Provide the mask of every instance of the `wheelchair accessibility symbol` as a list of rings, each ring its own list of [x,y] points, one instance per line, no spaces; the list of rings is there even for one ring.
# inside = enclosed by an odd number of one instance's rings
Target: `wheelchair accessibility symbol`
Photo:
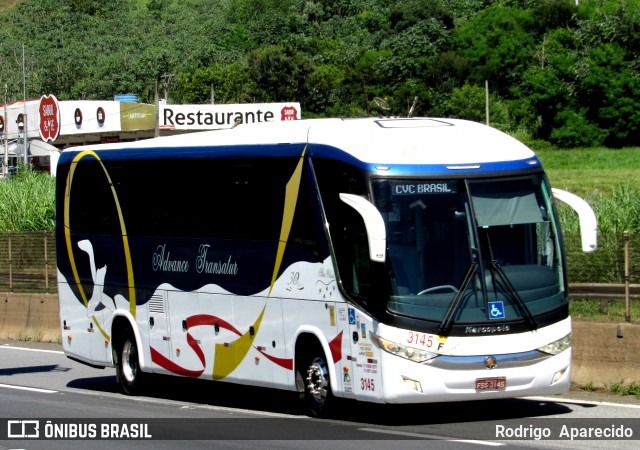
[[[356,323],[356,318],[355,311],[353,308],[349,308],[348,311],[348,316],[349,324],[351,325],[355,325]]]
[[[488,303],[489,309],[489,318],[492,319],[503,319],[505,318],[505,314],[504,305],[502,301],[496,301],[494,302],[490,302]]]

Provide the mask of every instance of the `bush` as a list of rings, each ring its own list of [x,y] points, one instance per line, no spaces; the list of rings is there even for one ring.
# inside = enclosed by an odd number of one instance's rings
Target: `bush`
[[[582,115],[570,110],[565,110],[558,113],[555,119],[558,123],[551,133],[550,141],[556,145],[563,148],[569,148],[599,146],[603,143],[606,137],[606,133],[601,130],[595,125],[591,123]]]

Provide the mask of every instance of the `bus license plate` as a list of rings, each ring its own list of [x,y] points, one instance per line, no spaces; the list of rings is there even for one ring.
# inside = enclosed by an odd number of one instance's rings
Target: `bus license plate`
[[[475,380],[475,388],[477,391],[484,390],[497,390],[506,388],[506,377],[499,377],[497,378],[483,378]]]

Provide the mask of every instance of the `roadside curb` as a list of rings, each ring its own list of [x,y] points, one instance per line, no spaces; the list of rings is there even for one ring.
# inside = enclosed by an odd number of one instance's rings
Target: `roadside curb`
[[[599,388],[616,384],[626,385],[640,382],[640,325],[627,323],[608,323],[577,321],[573,321],[572,358],[572,381],[575,385]]]
[[[8,339],[54,342],[60,342],[60,331],[58,297],[54,294],[38,294],[10,293],[0,293],[0,339]]]

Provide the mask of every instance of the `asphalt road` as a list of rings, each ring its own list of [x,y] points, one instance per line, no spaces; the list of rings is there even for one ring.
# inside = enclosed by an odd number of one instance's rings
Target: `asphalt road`
[[[67,359],[56,344],[0,341],[0,449],[135,448],[247,448],[317,449],[330,447],[355,449],[470,448],[500,447],[567,448],[635,449],[640,439],[640,402],[634,399],[578,393],[551,398],[530,398],[417,405],[382,405],[343,401],[331,419],[312,419],[306,416],[292,394],[279,391],[171,377],[156,377],[143,397],[127,397],[118,392],[113,369],[94,369]],[[598,431],[632,434],[633,440],[570,439],[570,434]],[[21,433],[32,434],[37,425],[40,439],[15,438]],[[69,437],[74,433],[88,438],[72,440],[51,439],[56,436]],[[548,433],[555,439],[535,439]],[[101,440],[103,430],[105,437],[119,437],[115,440]]]

